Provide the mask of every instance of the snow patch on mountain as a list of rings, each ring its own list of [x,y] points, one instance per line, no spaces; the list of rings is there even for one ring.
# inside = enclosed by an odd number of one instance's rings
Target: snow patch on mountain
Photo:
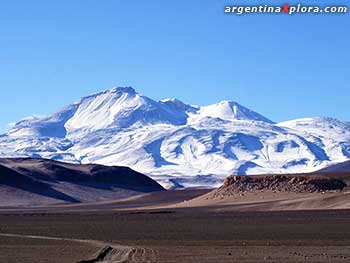
[[[223,101],[216,104],[211,105],[202,107],[200,107],[199,116],[203,117],[219,118],[223,120],[233,121],[234,120],[244,120],[257,121],[261,121],[269,123],[273,123],[273,122],[259,114],[246,108],[242,106],[236,102],[228,101]]]

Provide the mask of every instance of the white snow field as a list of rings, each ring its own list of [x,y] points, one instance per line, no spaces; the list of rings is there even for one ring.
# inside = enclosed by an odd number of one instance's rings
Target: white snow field
[[[138,93],[130,87],[119,87],[86,97],[49,117],[41,118],[27,118],[15,124],[6,134],[0,135],[0,157],[33,157],[54,159],[58,161],[126,166],[148,175],[166,187],[214,187],[220,185],[226,176],[233,174],[292,173],[316,171],[333,164],[350,160],[350,124],[330,118],[307,118],[275,123],[255,112],[246,108],[235,102],[225,101],[207,106],[192,106],[175,99],[156,101]]]

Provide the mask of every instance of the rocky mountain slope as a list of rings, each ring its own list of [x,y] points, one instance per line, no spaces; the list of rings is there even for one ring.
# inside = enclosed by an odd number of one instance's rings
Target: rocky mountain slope
[[[133,88],[126,87],[111,89],[83,98],[79,101],[48,117],[42,118],[29,118],[16,123],[6,134],[0,135],[0,157],[39,157],[68,162],[85,164],[90,163],[127,166],[150,176],[166,187],[219,186],[229,174],[247,175],[252,174],[312,172],[350,159],[350,127],[348,123],[329,118],[308,118],[276,123],[236,102],[226,101],[207,106],[195,106],[186,104],[176,99],[168,99],[156,101],[138,93]]]

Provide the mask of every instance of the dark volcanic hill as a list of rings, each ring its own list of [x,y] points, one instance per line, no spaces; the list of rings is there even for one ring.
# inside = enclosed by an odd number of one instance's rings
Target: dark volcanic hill
[[[350,186],[350,161],[346,161],[346,162],[339,163],[331,166],[329,166],[314,173],[313,174],[317,175],[317,174],[325,176],[332,178],[336,178],[343,181],[344,182],[348,185]]]
[[[0,206],[19,206],[17,205],[29,206],[44,205],[62,203],[74,203],[100,201],[127,197],[133,195],[156,191],[164,191],[164,188],[155,181],[150,178],[127,167],[110,166],[106,166],[91,164],[86,165],[70,164],[44,159],[18,158],[14,159],[0,159]]]
[[[350,161],[346,161],[346,162],[339,163],[325,168],[318,171],[321,173],[349,173],[350,175]]]

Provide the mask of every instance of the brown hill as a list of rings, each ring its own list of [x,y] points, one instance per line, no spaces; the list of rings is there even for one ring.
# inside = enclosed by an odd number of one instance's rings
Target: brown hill
[[[334,209],[350,209],[350,196],[349,179],[350,177],[348,173],[332,173],[328,174],[324,173],[315,173],[311,174],[273,175],[235,176],[229,176],[221,187],[201,196],[177,205],[177,207],[210,207],[221,210],[256,211],[291,210],[311,210]]]
[[[32,206],[62,203],[71,203],[90,202],[122,198],[137,194],[158,191],[166,190],[156,182],[150,178],[127,167],[106,166],[91,164],[85,165],[61,163],[56,161],[41,159],[18,158],[16,159],[0,159],[0,206]]]

